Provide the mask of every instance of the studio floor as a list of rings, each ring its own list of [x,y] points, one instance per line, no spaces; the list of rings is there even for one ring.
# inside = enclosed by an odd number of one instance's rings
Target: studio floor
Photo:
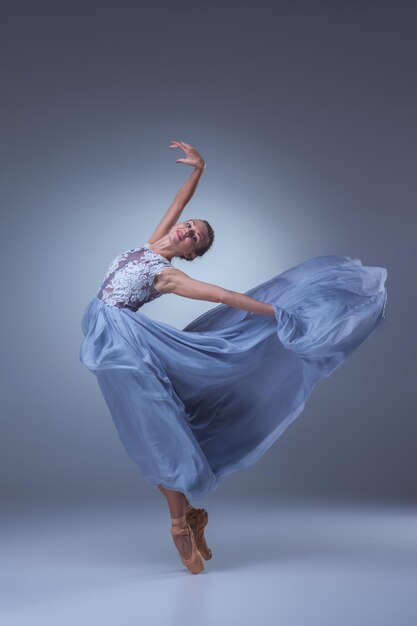
[[[1,523],[1,602],[0,623],[4,626],[189,626],[271,625],[296,626],[415,626],[417,619],[417,508],[324,503],[311,505],[297,504],[272,504],[254,500],[245,503],[213,498],[203,505],[210,513],[205,536],[214,553],[202,574],[192,575],[182,566],[169,532],[170,522],[165,504],[154,499],[147,503],[122,501],[65,503],[16,504],[4,506]]]

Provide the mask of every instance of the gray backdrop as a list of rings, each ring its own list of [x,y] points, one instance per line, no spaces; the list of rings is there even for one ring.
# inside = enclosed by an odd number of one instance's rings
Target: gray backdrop
[[[416,501],[416,257],[415,246],[416,146],[416,5],[412,2],[157,2],[2,1],[1,15],[2,101],[2,332],[2,421],[1,486],[5,498],[138,496],[152,491],[122,447],[94,376],[78,361],[82,311],[97,290],[114,255],[145,242],[192,169],[174,162],[184,154],[167,148],[171,138],[193,143],[207,161],[207,168],[183,217],[207,218],[216,230],[215,245],[205,257],[191,264],[175,260],[175,264],[193,277],[242,292],[315,255],[338,254],[360,258],[364,264],[388,268],[387,321],[329,378],[319,385],[296,421],[253,468],[228,477],[216,491],[225,495],[254,493],[273,498],[365,498],[369,500]],[[141,312],[180,328],[213,305],[170,295],[151,303]]]

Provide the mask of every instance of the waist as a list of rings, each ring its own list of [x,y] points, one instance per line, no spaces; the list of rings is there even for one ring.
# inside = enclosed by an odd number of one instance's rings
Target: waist
[[[112,304],[108,302],[105,300],[103,300],[100,294],[96,294],[96,298],[108,306],[112,307],[121,308],[126,308],[135,312],[138,310],[138,307],[124,303],[120,303],[120,302]]]

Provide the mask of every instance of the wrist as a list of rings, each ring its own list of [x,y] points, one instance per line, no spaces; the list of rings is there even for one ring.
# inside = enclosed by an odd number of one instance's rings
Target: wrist
[[[193,166],[196,168],[194,169],[203,170],[206,168],[206,164],[205,161],[203,161],[197,165]]]

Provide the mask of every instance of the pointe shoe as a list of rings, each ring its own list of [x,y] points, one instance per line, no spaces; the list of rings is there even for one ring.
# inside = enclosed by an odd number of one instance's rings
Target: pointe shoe
[[[171,534],[173,537],[179,535],[187,535],[190,537],[192,549],[191,555],[188,559],[184,559],[180,554],[181,561],[193,574],[197,574],[204,570],[204,561],[200,553],[197,548],[193,532],[186,521],[186,515],[178,518],[171,518]]]
[[[186,505],[186,521],[193,531],[197,548],[206,561],[212,558],[212,552],[206,542],[204,535],[204,529],[208,522],[208,514],[206,510],[202,508],[195,508],[190,505]]]

